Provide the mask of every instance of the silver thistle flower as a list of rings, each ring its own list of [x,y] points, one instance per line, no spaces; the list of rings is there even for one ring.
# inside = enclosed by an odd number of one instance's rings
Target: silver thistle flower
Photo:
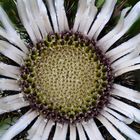
[[[140,1],[133,8],[129,7],[122,10],[120,18],[116,26],[109,32],[101,38],[99,36],[112,16],[117,0],[106,0],[99,12],[95,4],[95,0],[79,0],[78,8],[73,26],[71,30],[68,23],[64,5],[64,0],[46,0],[46,7],[42,0],[17,0],[16,4],[20,18],[31,40],[29,44],[23,41],[15,30],[12,24],[3,9],[0,7],[0,20],[2,24],[0,28],[0,35],[3,39],[0,40],[0,53],[13,61],[15,65],[0,62],[0,75],[5,76],[0,79],[0,90],[4,92],[7,91],[16,91],[16,93],[10,95],[11,92],[6,96],[0,98],[0,115],[27,107],[29,110],[2,135],[1,140],[10,140],[20,133],[30,125],[33,125],[28,130],[28,139],[35,140],[48,140],[53,127],[53,140],[67,140],[65,139],[75,140],[78,138],[81,140],[91,139],[92,140],[104,140],[102,133],[99,129],[96,120],[100,122],[116,140],[125,140],[127,137],[133,140],[140,140],[140,135],[127,125],[133,122],[140,123],[140,110],[124,101],[126,99],[135,103],[140,104],[140,93],[134,90],[115,83],[114,79],[123,74],[132,71],[140,69],[140,57],[139,55],[140,33],[127,41],[112,49],[112,47],[130,28],[139,17],[140,13]]]

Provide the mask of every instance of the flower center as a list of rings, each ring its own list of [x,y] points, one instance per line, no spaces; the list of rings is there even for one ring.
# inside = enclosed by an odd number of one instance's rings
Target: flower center
[[[107,100],[106,98],[109,94],[109,88],[111,87],[112,79],[112,75],[111,70],[109,64],[107,60],[95,46],[95,43],[91,41],[79,34],[70,33],[66,33],[49,35],[45,41],[39,43],[31,48],[29,55],[27,60],[25,60],[25,65],[21,69],[21,76],[20,83],[25,94],[25,98],[30,101],[31,107],[38,110],[42,114],[47,118],[55,120],[60,122],[67,121],[72,123],[78,121],[92,117],[97,115],[99,109],[101,109]]]

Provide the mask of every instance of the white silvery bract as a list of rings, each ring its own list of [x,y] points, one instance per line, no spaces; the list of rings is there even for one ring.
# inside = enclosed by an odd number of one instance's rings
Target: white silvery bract
[[[111,62],[111,66],[113,70],[115,77],[117,77],[127,72],[140,69],[140,58],[139,54],[140,50],[140,34],[138,34],[132,38],[116,47],[114,49],[110,49],[114,43],[118,41],[130,28],[140,16],[140,1],[133,8],[129,7],[122,10],[120,18],[116,26],[99,40],[98,37],[109,21],[114,10],[117,0],[105,0],[104,4],[99,12],[95,4],[95,0],[79,0],[77,12],[75,17],[75,21],[72,30],[74,32],[79,32],[91,39],[95,40],[97,44],[106,56]],[[47,140],[49,136],[53,126],[55,126],[55,132],[54,130],[53,140],[66,140],[68,129],[69,131],[69,140],[77,140],[77,134],[80,140],[86,140],[87,136],[91,140],[105,140],[95,122],[94,118],[86,122],[79,122],[74,125],[65,123],[61,124],[48,119],[44,119],[39,113],[30,109],[16,122],[6,131],[4,131],[0,139],[3,140],[10,140],[25,129],[34,121],[34,123],[28,131],[28,139],[33,140]],[[69,31],[69,27],[64,6],[64,0],[46,0],[46,6],[42,0],[17,0],[16,4],[19,16],[31,40],[34,45],[41,40],[43,40],[48,34],[54,32],[59,33],[66,30]],[[133,102],[140,104],[140,93],[134,90],[115,83],[114,83],[110,95],[109,104],[104,108],[96,118],[108,131],[116,140],[126,140],[127,137],[133,140],[140,140],[140,135],[127,125],[133,122],[140,123],[140,110],[114,97],[124,98]],[[24,60],[27,56],[29,51],[26,43],[23,41],[15,30],[4,10],[0,6],[0,21],[3,25],[0,29],[0,36],[6,39],[0,41],[0,53],[11,59],[20,66],[24,65]],[[12,78],[0,78],[0,90],[16,91],[20,92],[21,89],[18,83],[20,72],[20,67],[0,62],[0,75]],[[0,114],[14,111],[30,105],[23,97],[25,95],[22,92],[15,95],[10,95],[0,98]]]

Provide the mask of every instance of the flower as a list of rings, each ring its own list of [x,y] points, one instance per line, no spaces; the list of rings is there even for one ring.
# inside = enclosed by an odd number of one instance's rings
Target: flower
[[[115,47],[114,45],[130,28],[139,17],[140,13],[140,1],[130,10],[130,7],[123,9],[119,20],[116,26],[110,31],[102,37],[99,36],[112,16],[117,0],[106,0],[98,14],[98,10],[95,4],[95,0],[80,0],[72,29],[70,30],[64,6],[64,0],[46,0],[46,7],[42,0],[16,0],[17,7],[20,19],[28,34],[31,41],[28,43],[23,41],[15,30],[12,24],[3,9],[0,7],[0,20],[2,24],[0,28],[0,35],[2,38],[0,41],[0,53],[9,59],[11,63],[0,62],[0,73],[3,77],[0,78],[0,90],[3,91],[0,100],[0,115],[22,109],[27,112],[6,131],[1,138],[1,140],[10,140],[26,129],[28,133],[27,139],[31,139],[44,140],[49,139],[50,135],[55,140],[66,140],[64,139],[76,140],[77,136],[81,140],[91,139],[100,140],[104,139],[102,132],[99,128],[99,122],[103,125],[114,138],[118,140],[125,140],[127,137],[134,140],[140,140],[140,135],[127,125],[133,122],[140,123],[140,110],[127,102],[126,100],[140,104],[140,93],[137,91],[116,83],[115,79],[125,73],[139,69],[140,58],[139,54],[140,34],[133,37],[127,41]]]

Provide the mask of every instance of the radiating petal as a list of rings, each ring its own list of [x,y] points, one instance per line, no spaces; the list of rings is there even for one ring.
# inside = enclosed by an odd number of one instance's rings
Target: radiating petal
[[[127,57],[129,59],[135,58],[134,57],[138,56],[138,53],[137,48],[135,48],[134,46],[124,51],[122,51],[119,53],[115,55],[110,58],[108,59],[110,59],[110,63],[114,63],[117,62],[117,64],[115,65],[121,64],[119,63],[127,61]]]
[[[15,80],[8,79],[2,78],[0,78],[0,90],[4,90],[2,91],[7,90],[20,91],[21,89],[17,81]]]
[[[93,119],[92,119],[87,122],[83,122],[82,124],[90,140],[104,140],[104,139],[99,130]]]
[[[16,63],[20,65],[24,64],[24,61],[23,61],[26,57],[26,55],[21,51],[9,43],[5,41],[0,40],[0,53],[2,53],[2,54],[16,62]]]
[[[78,31],[79,26],[81,21],[83,17],[83,13],[85,12],[87,3],[87,0],[79,0],[78,7],[75,19],[73,29],[74,32]]]
[[[33,43],[36,44],[37,42],[37,40],[33,30],[30,24],[28,24],[28,19],[26,11],[25,13],[25,8],[24,4],[22,0],[17,0],[17,5],[18,13],[22,22],[28,33]]]
[[[66,140],[67,130],[68,128],[68,124],[63,123],[65,124],[61,124],[57,123],[56,126],[55,135],[54,133],[53,140]]]
[[[16,103],[21,102],[19,101],[25,102],[24,98],[23,97],[23,93],[17,93],[19,94],[4,96],[6,97],[1,97],[0,100],[0,104],[7,104],[7,105],[11,103],[9,102]]]
[[[0,114],[2,114],[8,112],[14,111],[24,107],[29,106],[29,103],[26,102],[23,97],[23,94],[20,93],[20,94],[13,95],[5,97],[1,97],[0,100]]]
[[[117,107],[118,108],[119,108],[117,111],[120,109],[119,113],[120,111],[122,114],[122,110],[124,110],[124,113],[123,114],[137,122],[140,123],[140,110],[132,106],[125,103],[114,98],[110,97],[111,101],[110,99],[110,103]],[[117,109],[112,107],[112,109],[116,110]],[[126,113],[127,111],[128,113]],[[129,115],[127,114],[129,113]]]
[[[97,117],[97,118],[105,127],[112,136],[117,140],[126,140],[116,129],[106,118],[100,115],[98,116]]]
[[[132,66],[129,67],[125,68],[124,68],[120,70],[115,73],[115,77],[117,77],[125,73],[136,70],[140,69],[140,65],[136,65]]]
[[[129,88],[127,88],[123,86],[116,84],[113,85],[114,90],[111,92],[111,95],[116,96],[122,97],[136,103],[140,104],[140,92],[134,90]]]
[[[39,123],[40,124],[36,125],[36,130],[34,126],[34,130],[32,132],[34,131],[36,133],[32,133],[32,137],[28,138],[31,140],[42,140],[42,137],[46,123],[44,118],[41,116],[37,119],[37,122],[39,118]],[[40,120],[41,120],[41,121],[40,122]],[[32,128],[31,127],[31,129],[32,129]],[[30,130],[29,129],[29,131],[30,131]]]
[[[55,0],[56,15],[57,15],[58,20],[59,30],[60,32],[64,31],[68,31],[69,29],[68,23],[65,10],[64,5],[64,0]]]
[[[55,32],[59,32],[59,28],[58,21],[55,8],[54,5],[54,1],[52,0],[46,0],[50,14],[53,25],[54,30]]]
[[[24,115],[12,126],[8,129],[1,139],[2,140],[9,140],[13,138],[15,136],[21,132],[35,119],[38,115],[35,111],[30,111],[28,112]]]
[[[140,2],[138,2],[132,9],[124,20],[124,23],[122,28],[121,29],[116,35],[112,36],[112,38],[104,43],[105,50],[109,49],[112,45],[124,35],[136,21],[140,16]]]
[[[39,116],[36,121],[33,125],[28,131],[28,137],[27,138],[31,140],[36,134],[37,130],[38,130],[42,120],[44,119],[40,116]]]
[[[8,17],[2,8],[0,6],[0,20],[2,23],[5,29],[2,29],[0,26],[0,35],[5,38],[11,42],[16,45],[22,50],[26,53],[28,52],[28,50],[23,41],[21,40],[19,35],[18,35],[13,27],[13,26]]]
[[[118,119],[126,124],[130,124],[134,121],[132,119],[125,117],[119,114],[111,109],[110,109],[106,107],[103,109]]]
[[[20,74],[20,72],[19,67],[14,66],[5,64],[5,63],[0,62],[0,75],[6,76],[11,78],[18,79]]]
[[[28,33],[33,43],[35,44],[39,41],[42,40],[41,34],[37,25],[35,21],[32,13],[31,10],[29,3],[29,1],[27,0],[17,0],[17,7],[19,15],[20,18],[23,24],[26,29],[26,30]]]
[[[137,133],[132,129],[122,122],[118,120],[114,117],[108,113],[107,112],[103,112],[102,115],[105,117],[118,129],[128,137],[132,139],[133,140],[139,140],[140,139],[140,135]]]
[[[111,17],[112,14],[114,10],[115,5],[117,1],[118,0],[106,0],[100,12],[97,16],[97,17],[90,30],[88,34],[89,39],[90,38],[94,38],[96,40],[100,33],[103,29],[104,27],[107,23]]]
[[[25,25],[24,23],[28,22],[27,23],[32,29],[35,36],[36,36],[37,42],[43,39],[41,35],[39,27],[38,28],[37,23],[33,15],[33,13],[35,10],[32,11],[32,8],[30,7],[32,7],[34,2],[32,1],[27,0],[23,0],[23,2],[24,6],[25,6],[24,13],[26,13],[26,16],[22,16],[22,14],[20,17],[23,22],[23,23],[25,26],[25,27],[28,33],[28,28],[26,28],[26,23]],[[22,1],[22,0],[19,0],[21,1]],[[34,7],[33,8],[34,10]]]
[[[43,37],[43,39],[45,39],[48,33],[53,32],[50,21],[48,15],[48,13],[44,4],[42,0],[32,0],[28,1],[28,0],[25,2],[25,6],[27,3],[28,7],[28,10],[31,11],[33,19],[36,24],[38,28],[41,33],[41,34]]]
[[[139,60],[136,57],[138,56],[138,52],[140,51],[137,51],[136,49],[126,55],[124,56],[112,63],[112,67],[114,70],[114,72],[120,71],[122,69],[127,68],[134,65],[135,64],[140,64],[139,63]],[[135,60],[133,61],[133,59],[135,59],[137,59],[136,63],[134,62]],[[124,66],[122,65],[125,64]]]
[[[87,140],[84,130],[81,124],[82,123],[77,123],[76,125],[79,136],[79,140]]]
[[[134,120],[134,116],[130,111],[126,110],[123,108],[118,107],[112,104],[109,104],[108,107],[118,112],[119,112],[125,116],[126,116],[131,119]]]
[[[81,17],[81,22],[79,23],[79,27],[78,31],[85,34],[86,36],[88,32],[93,21],[94,20],[97,13],[97,7],[95,5],[95,0],[89,0],[88,2],[87,0],[87,5],[85,10]]]
[[[140,34],[137,35],[125,42],[118,46],[113,49],[109,50],[106,54],[106,56],[110,58],[111,61],[113,58],[113,61],[118,58],[124,55],[120,55],[121,53],[126,51],[126,55],[127,54],[127,50],[130,50],[131,51],[137,47],[140,43]]]
[[[107,41],[109,40],[114,36],[119,33],[122,28],[124,23],[124,19],[127,13],[130,9],[132,7],[128,7],[122,10],[120,18],[117,25],[116,24],[116,28],[115,26],[113,30],[112,30],[100,39],[97,43],[97,45],[101,47],[102,50],[106,51],[108,48],[108,46],[101,45],[103,44]]]
[[[42,0],[37,0],[38,4],[39,12],[41,16],[41,19],[43,23],[41,23],[45,25],[44,26],[46,30],[48,33],[53,32],[53,31],[50,21],[46,7]]]
[[[52,127],[56,124],[51,120],[50,119],[47,123],[47,124],[43,133],[42,138],[41,140],[47,140],[51,131]]]
[[[76,140],[76,126],[72,125],[70,125],[70,140]]]
[[[122,58],[121,58],[113,63],[112,66],[115,72],[124,68],[126,68],[140,63],[140,56],[138,56],[139,52],[138,49],[137,51],[131,52],[131,53],[127,55]]]

